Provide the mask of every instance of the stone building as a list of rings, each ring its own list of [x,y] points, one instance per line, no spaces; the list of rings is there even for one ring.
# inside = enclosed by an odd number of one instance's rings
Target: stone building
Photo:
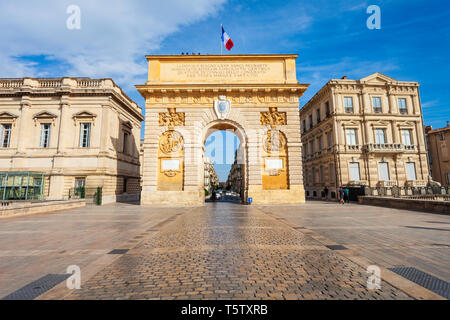
[[[139,142],[141,123],[144,119],[141,113],[141,108],[128,97],[123,92],[111,79],[65,78],[24,78],[20,79],[0,79],[0,131],[1,136],[0,157],[0,172],[41,172],[45,174],[43,192],[43,199],[60,199],[67,198],[71,189],[80,187],[91,188],[102,187],[102,199],[104,203],[138,198],[140,174],[139,151]],[[4,179],[3,184],[10,183]]]
[[[243,159],[242,151],[243,153],[242,148],[238,148],[235,152],[235,159],[231,167],[229,174],[227,178],[227,189],[228,189],[237,193],[237,194],[241,194],[242,190],[242,157]]]
[[[429,175],[419,92],[417,82],[398,81],[380,73],[376,73],[360,80],[351,80],[346,78],[330,80],[300,111],[303,152],[304,183],[307,197],[322,197],[324,188],[328,187],[330,196],[335,196],[338,188],[345,185],[378,187],[405,186],[425,186]]]
[[[237,136],[244,151],[243,172],[243,201],[250,196],[255,204],[286,203],[301,203],[305,201],[302,176],[298,105],[299,99],[308,86],[297,81],[296,74],[296,54],[276,54],[272,55],[168,55],[148,56],[148,80],[145,84],[136,86],[138,90],[146,100],[146,126],[144,146],[144,163],[142,205],[204,205],[204,190],[203,147],[206,139],[213,130],[230,130]]]
[[[450,123],[447,121],[447,126],[443,128],[435,129],[428,125],[425,129],[427,137],[427,140],[429,157],[431,173],[433,180],[439,182],[443,186],[450,187]]]
[[[219,181],[218,178],[217,174],[215,170],[214,165],[211,161],[209,157],[205,157],[204,160],[204,188],[210,192],[211,192],[213,187],[217,186]]]

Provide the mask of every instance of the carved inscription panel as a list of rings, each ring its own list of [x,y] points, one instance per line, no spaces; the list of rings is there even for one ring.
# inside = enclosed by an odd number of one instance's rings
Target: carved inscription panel
[[[270,62],[254,63],[238,62],[228,63],[224,62],[220,63],[208,62],[196,62],[185,63],[161,63],[161,81],[184,81],[207,82],[220,80],[223,84],[229,80],[234,82],[238,81],[247,82],[281,82],[285,79],[283,64],[280,62]]]

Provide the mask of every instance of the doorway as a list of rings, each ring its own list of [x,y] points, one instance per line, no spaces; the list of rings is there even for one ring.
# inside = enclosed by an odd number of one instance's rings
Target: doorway
[[[237,126],[224,122],[220,122],[209,127],[205,135],[203,154],[205,202],[222,202],[247,203],[246,193],[246,166],[245,143],[242,143],[244,136]]]

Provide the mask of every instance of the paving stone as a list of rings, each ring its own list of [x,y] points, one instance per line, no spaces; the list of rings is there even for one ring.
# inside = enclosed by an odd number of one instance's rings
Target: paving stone
[[[167,298],[186,299],[339,299],[392,299],[394,292],[396,299],[409,299],[407,295],[395,288],[386,284],[375,294],[366,288],[366,271],[337,252],[330,250],[318,241],[303,233],[301,229],[294,229],[266,214],[254,207],[228,203],[220,203],[220,211],[217,206],[208,205],[181,216],[169,224],[162,226],[158,233],[143,236],[142,241],[129,251],[87,281],[81,289],[73,292],[69,299],[83,299],[90,297],[105,299],[116,294],[124,295],[131,287],[131,299]]]

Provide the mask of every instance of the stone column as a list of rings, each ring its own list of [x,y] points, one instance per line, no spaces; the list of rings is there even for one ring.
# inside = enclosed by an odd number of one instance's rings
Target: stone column
[[[29,137],[31,133],[29,128],[27,128],[27,124],[32,122],[29,118],[30,111],[31,105],[31,99],[27,96],[23,96],[21,103],[21,113],[20,118],[18,122],[19,123],[17,139],[17,153],[21,154],[25,153],[25,149],[27,148],[26,142],[30,141]]]
[[[389,113],[393,114],[397,114],[398,112],[395,99],[395,96],[389,92],[388,91],[389,103]]]
[[[421,123],[420,121],[416,121],[415,124],[416,137],[418,152],[423,151],[427,150],[425,148],[424,134],[422,126],[421,128]]]
[[[417,115],[420,114],[420,102],[418,94],[414,94],[412,97],[413,107],[413,114]]]
[[[261,152],[259,148],[260,147],[258,141],[253,141],[253,139],[247,143],[248,151],[248,185],[262,185],[261,165],[260,156]]]
[[[362,107],[364,111],[365,114],[370,112],[370,108],[369,97],[368,93],[364,92],[362,94]]]
[[[108,153],[109,147],[110,137],[111,135],[109,131],[110,131],[110,120],[111,122],[110,115],[110,105],[103,105],[102,108],[101,136],[100,147],[100,153],[104,155]]]
[[[71,139],[69,136],[70,130],[75,130],[70,118],[70,105],[68,96],[62,96],[60,104],[60,111],[59,132],[58,137],[57,154],[60,155],[64,153],[68,144],[67,140]]]
[[[399,134],[399,128],[397,126],[397,121],[393,120],[391,122],[391,128],[393,135],[393,143],[401,143],[401,140]]]
[[[302,169],[301,152],[301,148],[302,144],[298,142],[288,142],[287,146],[288,152],[289,184],[292,185],[303,185],[303,181],[302,176],[303,176]]]

